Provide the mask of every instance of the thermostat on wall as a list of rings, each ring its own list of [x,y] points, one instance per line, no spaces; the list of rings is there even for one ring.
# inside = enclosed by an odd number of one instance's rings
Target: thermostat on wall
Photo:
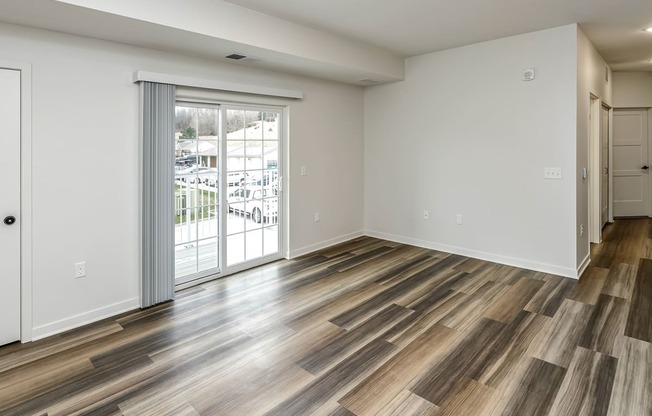
[[[535,79],[535,69],[533,68],[529,68],[531,69],[527,69],[523,70],[522,76],[522,80],[525,81],[531,81]]]

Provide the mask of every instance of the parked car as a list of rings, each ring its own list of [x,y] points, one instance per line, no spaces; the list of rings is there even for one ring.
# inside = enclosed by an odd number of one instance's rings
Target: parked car
[[[249,175],[248,173],[240,171],[235,172],[227,172],[227,187],[240,187],[244,185]]]
[[[199,163],[199,155],[188,155],[184,156],[178,157],[175,160],[175,165],[178,166],[184,166],[189,167],[195,165]]]
[[[177,180],[181,180],[182,182],[197,183],[202,183],[207,184],[210,178],[217,178],[217,170],[213,168],[199,167],[191,167],[187,168],[178,170],[175,169],[175,175]]]
[[[277,222],[278,216],[278,203],[277,198],[261,199],[267,196],[265,191],[261,189],[248,189],[241,187],[228,195],[227,200],[229,212],[232,212],[249,216],[254,222],[259,223],[263,221],[270,222],[272,221]]]

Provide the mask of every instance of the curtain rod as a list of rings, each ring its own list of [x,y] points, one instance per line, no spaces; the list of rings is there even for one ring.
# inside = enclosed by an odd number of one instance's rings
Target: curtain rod
[[[214,80],[205,79],[174,75],[139,70],[134,73],[133,82],[136,83],[144,81],[176,85],[177,86],[192,87],[217,90],[242,93],[295,99],[303,99],[303,92],[299,90],[280,89],[254,85],[234,83]]]

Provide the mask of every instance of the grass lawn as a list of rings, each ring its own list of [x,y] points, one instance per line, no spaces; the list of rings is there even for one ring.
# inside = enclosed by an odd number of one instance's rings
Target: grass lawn
[[[217,218],[216,206],[218,202],[218,193],[215,191],[195,188],[192,184],[188,185],[175,183],[175,225],[188,222],[189,221],[193,222],[197,220],[205,220]],[[180,200],[185,196],[186,200],[185,208],[191,209],[181,209],[185,207]],[[190,218],[188,218],[188,211],[190,211]],[[200,205],[198,209],[196,207]]]

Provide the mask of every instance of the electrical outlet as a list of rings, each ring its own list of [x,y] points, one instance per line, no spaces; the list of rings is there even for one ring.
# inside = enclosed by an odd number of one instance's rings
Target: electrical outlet
[[[544,168],[544,178],[549,179],[561,179],[562,177],[562,169],[559,167],[548,167]]]
[[[314,215],[314,221],[316,222],[320,222],[320,212],[315,212]]]
[[[456,217],[456,224],[459,225],[463,225],[463,215],[459,214]]]
[[[300,168],[300,172],[301,176],[306,176],[307,174],[307,167],[305,166],[301,166]]]
[[[582,223],[580,226],[580,236],[583,236],[584,232],[584,226]]]
[[[84,262],[79,262],[74,264],[74,277],[77,278],[85,277],[86,275],[86,263]]]
[[[425,220],[429,220],[429,210],[424,210],[423,213],[423,219]]]

